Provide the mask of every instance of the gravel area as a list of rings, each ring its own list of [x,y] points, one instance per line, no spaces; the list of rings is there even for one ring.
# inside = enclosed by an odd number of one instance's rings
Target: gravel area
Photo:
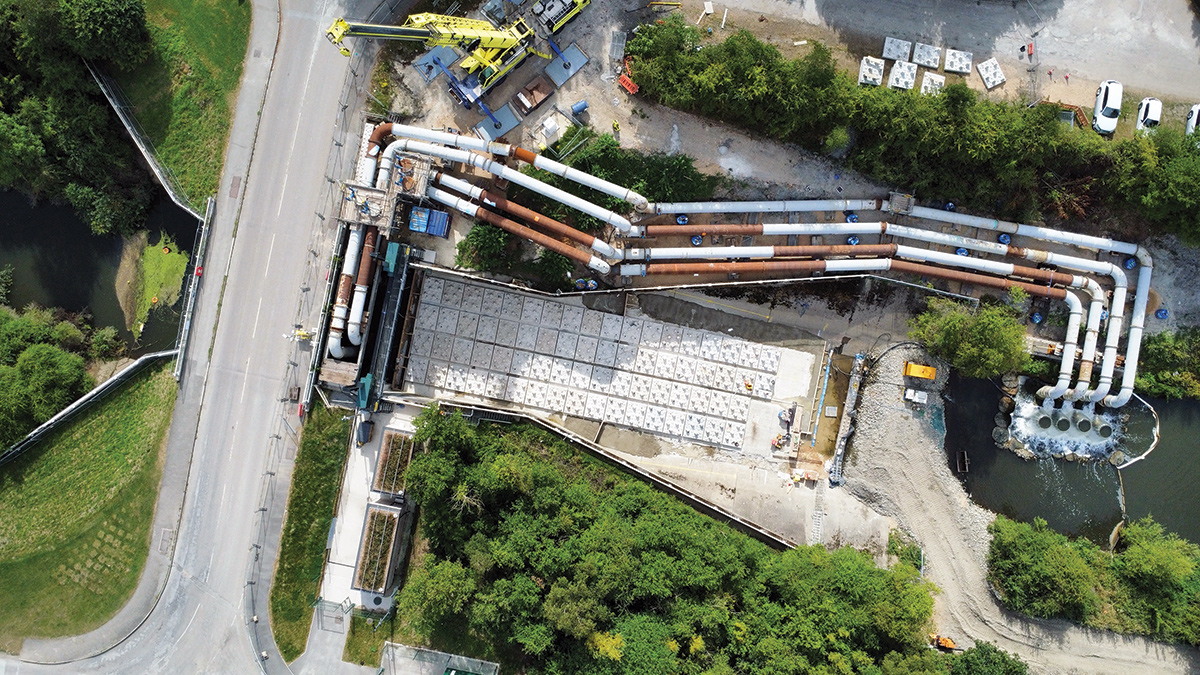
[[[1200,657],[1195,650],[1136,637],[1081,628],[1068,622],[1035,620],[1006,611],[990,592],[986,579],[987,525],[995,515],[973,504],[948,465],[942,448],[945,432],[942,400],[936,392],[920,415],[902,401],[902,369],[906,359],[928,364],[937,362],[918,347],[902,346],[889,351],[873,366],[863,390],[856,430],[845,471],[847,489],[877,512],[893,517],[924,547],[926,577],[942,591],[935,598],[935,620],[937,631],[969,645],[976,640],[986,640],[1017,654],[1030,664],[1032,672],[1083,674],[1187,673],[1200,671]],[[932,388],[940,392],[945,386],[949,369],[938,363],[939,375]]]

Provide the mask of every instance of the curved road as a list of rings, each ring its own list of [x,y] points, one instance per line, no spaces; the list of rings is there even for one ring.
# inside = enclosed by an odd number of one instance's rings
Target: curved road
[[[185,371],[168,445],[168,458],[152,543],[151,559],[133,602],[110,623],[91,634],[62,640],[26,641],[20,660],[0,660],[0,673],[252,673],[260,662],[250,639],[252,628],[262,637],[267,671],[287,672],[270,638],[265,601],[294,451],[295,405],[284,401],[289,387],[303,382],[309,355],[284,337],[299,323],[309,326],[315,319],[323,288],[323,247],[334,227],[316,215],[330,205],[331,185],[325,178],[328,162],[350,158],[334,141],[356,149],[357,137],[334,139],[349,62],[325,41],[324,30],[336,16],[370,11],[378,1],[348,2],[349,7],[324,0],[255,0],[245,71],[235,113]],[[255,559],[263,555],[262,583],[247,583]],[[251,623],[249,595],[261,589],[256,598],[260,624]],[[171,570],[157,603],[153,598],[168,564]],[[260,535],[259,520],[270,517],[269,537]],[[133,631],[115,647],[94,655]],[[346,167],[336,167],[335,178],[346,174]],[[359,106],[353,101],[347,110],[352,116]]]

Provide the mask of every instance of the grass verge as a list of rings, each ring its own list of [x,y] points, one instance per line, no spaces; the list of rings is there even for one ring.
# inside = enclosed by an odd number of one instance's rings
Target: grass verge
[[[282,657],[290,662],[303,653],[313,613],[310,603],[318,593],[328,532],[334,512],[348,446],[349,426],[338,409],[328,409],[317,404],[305,424],[294,470],[276,571],[270,595],[272,629]]]
[[[147,370],[94,408],[0,470],[0,618],[0,650],[17,653],[26,637],[45,638],[79,634],[101,625],[126,603],[136,586],[149,550],[151,525],[162,467],[162,452],[177,392],[168,362]]]
[[[248,41],[251,4],[242,0],[146,0],[146,8],[152,46],[150,58],[132,70],[118,74],[118,80],[134,107],[137,119],[157,149],[160,159],[174,174],[194,205],[200,204],[204,197],[217,192],[228,135]]]
[[[382,617],[371,619],[363,616],[353,615],[351,621],[344,648],[343,661],[376,668],[380,665],[383,645],[385,641],[397,642],[397,627],[394,615],[389,617],[376,630],[371,621],[378,622]]]
[[[148,244],[142,252],[138,265],[138,292],[136,296],[136,314],[133,329],[135,337],[140,336],[141,328],[153,309],[173,306],[178,299],[181,292],[189,258],[188,253],[180,250],[176,244],[169,236],[162,234],[157,242]]]

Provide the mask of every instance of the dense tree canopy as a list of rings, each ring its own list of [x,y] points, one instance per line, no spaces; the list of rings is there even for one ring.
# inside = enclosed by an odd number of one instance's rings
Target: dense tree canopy
[[[1087,539],[1072,540],[1049,529],[1044,520],[1038,519],[1032,524],[1019,523],[1000,516],[988,527],[993,537],[988,555],[989,576],[1009,607],[1035,616],[1068,618],[1096,627],[1152,635],[1158,638],[1200,645],[1200,548],[1168,532],[1148,517],[1123,527],[1114,556],[1102,551]]]
[[[154,189],[147,172],[140,165],[134,147],[84,65],[85,58],[116,69],[133,65],[145,57],[147,41],[143,0],[61,0],[52,3],[29,0],[0,0],[0,189],[20,189],[37,197],[68,200],[97,233],[134,231],[142,226]]]
[[[859,87],[849,73],[839,72],[828,48],[816,43],[802,59],[787,60],[774,48],[742,29],[720,42],[704,42],[699,30],[675,13],[660,22],[640,26],[625,50],[634,57],[631,75],[647,98],[665,105],[702,114],[775,139],[846,155],[850,165],[882,181],[927,198],[951,201],[999,216],[1024,219],[1043,215],[1076,220],[1118,210],[1125,219],[1143,219],[1194,238],[1200,235],[1200,148],[1176,129],[1162,126],[1155,133],[1109,142],[1087,129],[1070,128],[1058,122],[1058,107],[981,99],[965,84],[948,85],[938,97],[884,87]]]
[[[830,552],[818,546],[778,552],[693,510],[680,502],[584,456],[550,434],[528,426],[471,428],[459,414],[447,415],[433,409],[418,419],[417,441],[425,446],[406,470],[406,493],[419,505],[428,551],[416,564],[399,597],[401,615],[436,644],[451,643],[524,672],[571,675],[632,673],[697,674],[877,673],[884,658],[922,654],[932,607],[930,588],[907,563],[888,570],[876,568],[869,556],[846,548]]]
[[[1031,361],[1024,344],[1025,328],[1017,319],[1014,312],[1006,306],[994,304],[984,304],[975,312],[965,305],[945,298],[930,298],[928,310],[911,320],[909,336],[924,343],[931,352],[946,359],[966,376],[985,378],[1024,369]]]
[[[1200,398],[1200,328],[1188,327],[1175,332],[1164,332],[1144,337],[1136,382],[1137,389],[1150,395],[1166,398]]]

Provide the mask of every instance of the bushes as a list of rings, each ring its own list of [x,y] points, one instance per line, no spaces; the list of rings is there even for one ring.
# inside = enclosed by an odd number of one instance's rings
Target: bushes
[[[1200,644],[1200,548],[1169,533],[1149,517],[1129,524],[1122,530],[1115,554],[1110,556],[1085,539],[1072,540],[1047,528],[1045,521],[1038,519],[1031,525],[1016,522],[1000,516],[988,527],[993,536],[988,556],[989,576],[1010,608],[1037,616],[1067,618],[1095,627],[1150,635],[1160,639]]]
[[[783,141],[832,152],[845,144],[847,126],[855,130],[855,142],[847,157],[850,165],[884,182],[1002,216],[1025,219],[1043,213],[1065,219],[1100,216],[1102,207],[1192,237],[1200,237],[1200,149],[1171,127],[1110,143],[1088,130],[1068,128],[1057,121],[1057,108],[982,100],[965,84],[950,85],[937,98],[883,87],[859,88],[847,73],[837,72],[828,49],[817,43],[801,60],[785,60],[776,49],[742,30],[722,42],[702,45],[700,32],[676,13],[656,24],[643,25],[626,47],[634,58],[631,75],[645,96],[662,104],[714,118]]]
[[[1138,372],[1136,378],[1136,389],[1150,395],[1165,398],[1200,398],[1200,332],[1200,328],[1188,327],[1175,332],[1165,332],[1144,337]]]
[[[930,298],[928,310],[911,320],[909,337],[924,343],[931,352],[949,361],[966,376],[984,378],[1026,369],[1031,361],[1024,344],[1025,328],[1016,318],[1014,311],[1004,305],[985,304],[974,313],[966,306],[945,298]]]
[[[779,553],[647,486],[583,456],[557,438],[529,426],[469,426],[460,414],[445,415],[432,408],[418,419],[416,441],[425,449],[414,457],[406,473],[407,494],[421,507],[422,532],[430,545],[399,594],[401,613],[433,647],[474,645],[473,656],[502,660],[505,670],[539,673],[791,673],[872,672],[890,652],[922,654],[932,608],[930,588],[908,564],[890,570],[876,569],[869,556],[847,548],[829,552],[817,545]]]

